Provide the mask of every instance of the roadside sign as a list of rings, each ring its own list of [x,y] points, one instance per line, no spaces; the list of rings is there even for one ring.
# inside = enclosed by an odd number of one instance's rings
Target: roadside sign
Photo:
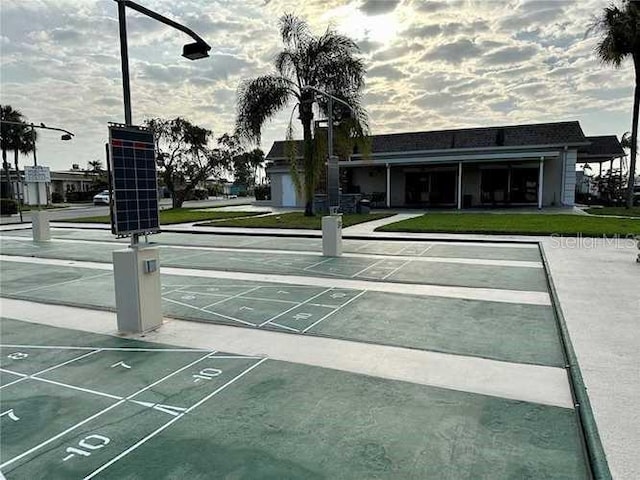
[[[24,166],[25,182],[28,183],[51,183],[50,168],[45,166],[40,165],[36,166]]]

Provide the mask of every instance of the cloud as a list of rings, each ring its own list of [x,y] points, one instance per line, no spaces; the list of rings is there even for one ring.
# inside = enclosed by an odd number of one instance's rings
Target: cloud
[[[372,68],[367,71],[367,78],[376,77],[381,77],[390,80],[396,80],[402,78],[404,75],[399,69],[392,65],[385,64],[383,65],[379,65]]]
[[[399,0],[364,0],[358,7],[362,12],[368,15],[377,15],[389,13],[393,11],[398,5],[400,3]]]
[[[482,58],[483,63],[490,65],[503,65],[508,64],[512,65],[524,62],[530,59],[538,52],[537,48],[531,45],[526,45],[524,46],[508,46],[497,49],[487,53]]]
[[[283,48],[278,33],[278,17],[288,10],[307,18],[314,33],[323,33],[329,25],[342,25],[341,34],[353,35],[345,18],[380,15],[377,20],[386,21],[385,12],[398,23],[384,40],[371,36],[359,41],[368,69],[364,100],[374,133],[580,118],[587,134],[610,134],[629,129],[634,81],[632,67],[614,70],[600,64],[592,51],[597,39],[583,36],[592,16],[603,9],[603,0],[552,0],[547,2],[514,0],[499,3],[482,0],[439,1],[405,0],[388,3],[353,0],[310,0],[302,2],[290,0],[224,2],[224,9],[217,2],[148,0],[149,7],[192,28],[214,47],[210,58],[191,63],[180,56],[182,45],[189,40],[183,34],[134,12],[128,15],[133,112],[136,123],[152,116],[171,117],[181,115],[218,133],[233,130],[238,81],[271,72],[274,55]],[[0,74],[2,101],[22,110],[30,120],[61,126],[78,134],[74,142],[59,142],[59,137],[44,135],[37,145],[44,161],[54,168],[69,168],[71,157],[82,163],[102,156],[108,121],[122,121],[122,94],[116,6],[114,0],[2,0],[2,25]],[[268,150],[271,141],[283,138],[291,111],[289,107],[264,127],[263,147]]]
[[[482,49],[472,41],[468,39],[460,39],[453,42],[439,45],[423,55],[422,60],[439,60],[457,65],[466,59],[478,56],[482,53]]]

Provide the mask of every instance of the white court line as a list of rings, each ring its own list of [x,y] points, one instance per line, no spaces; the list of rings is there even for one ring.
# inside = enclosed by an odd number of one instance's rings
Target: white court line
[[[13,348],[45,349],[77,350],[89,350],[112,351],[123,351],[146,352],[192,352],[197,353],[207,351],[211,351],[206,349],[182,348],[149,348],[127,347],[86,347],[80,346],[38,345],[5,344],[4,344],[0,344],[0,347]],[[44,371],[36,373],[44,373]]]
[[[197,360],[167,375],[161,379],[147,386],[109,406],[102,410],[56,435],[15,457],[0,465],[0,469],[1,469],[30,454],[36,451],[72,431],[100,416],[107,412],[131,399],[137,395],[151,388],[174,375],[184,370],[209,357],[209,355],[216,353],[215,349],[214,351],[210,351],[205,355]]]
[[[360,246],[355,249],[355,251],[360,251],[360,250],[365,248],[371,244],[373,242],[366,242],[365,244]]]
[[[318,324],[334,314],[367,292],[367,290],[364,290],[359,293],[337,308],[332,312],[329,313],[315,322],[301,331],[305,333],[312,328]]]
[[[289,285],[293,286],[326,287],[374,291],[425,296],[436,296],[441,297],[523,304],[551,306],[551,301],[548,291],[533,291],[461,286],[450,286],[431,284],[388,282],[342,278],[317,277],[305,275],[240,272],[210,269],[202,270],[191,268],[162,267],[162,273],[167,275],[187,277],[212,278],[217,280],[224,279]],[[107,270],[112,270],[111,264],[93,262],[52,259],[44,259],[29,257],[8,256],[0,254],[0,260],[9,262],[84,268]],[[11,297],[7,292],[4,296]]]
[[[52,288],[67,284],[105,276],[110,275],[108,272],[99,274],[83,277],[76,279],[47,285],[43,285],[11,293],[9,294],[16,295],[20,295],[47,288]]]
[[[228,297],[202,307],[205,310],[211,307],[228,301],[242,296],[243,295],[259,289],[262,286],[257,286],[235,295],[229,296]]]
[[[424,254],[435,246],[435,244],[432,244],[428,246],[422,251],[420,253],[418,256],[423,256]]]
[[[298,304],[278,314],[267,320],[259,325],[261,327],[266,324],[270,323],[274,320],[282,316],[299,307],[308,303],[318,297],[323,295],[328,292],[332,290],[332,288],[329,288],[317,294]],[[300,330],[295,329],[296,332]]]
[[[184,412],[173,418],[163,425],[127,449],[86,476],[83,480],[89,480],[119,460],[138,448],[149,440],[157,435],[177,421],[185,415],[189,413],[217,394],[222,391],[268,359],[264,358],[257,362],[201,400],[189,408]]]
[[[234,355],[213,355],[208,358],[215,359],[261,359],[265,357],[255,356]]]
[[[300,330],[290,327],[272,321],[268,324],[271,325],[276,326],[281,328],[287,330],[297,333],[300,333]]]
[[[55,381],[49,379],[37,377],[32,375],[27,375],[17,372],[3,368],[0,368],[0,372],[3,372],[21,376],[23,380],[29,379],[51,384],[75,390],[106,397],[118,400],[123,399],[123,397],[89,389],[82,387]]]
[[[421,256],[427,251],[435,246],[435,242],[425,249],[420,255],[412,256],[405,256],[397,254],[344,253],[342,258],[378,258],[382,257],[391,259],[402,260],[412,259],[416,261],[425,262],[467,264],[494,266],[505,266],[529,268],[542,268],[542,261],[509,260],[476,258]],[[266,254],[287,255],[320,256],[320,252],[313,252],[293,250],[255,249],[223,247],[186,246],[166,245],[161,246],[168,249],[174,248],[186,250],[193,249],[239,253],[254,253],[262,255]],[[61,241],[81,243],[97,243],[90,241],[64,239],[59,239],[55,241]],[[235,258],[236,261],[255,263],[255,258],[247,259]],[[276,262],[280,262],[279,258],[272,258],[267,261]],[[326,274],[340,276],[339,274],[332,274],[328,272],[323,272]],[[292,267],[292,269],[301,269],[298,267]],[[114,242],[101,242],[111,244]],[[473,245],[476,246],[487,246],[485,245]]]
[[[409,260],[407,260],[399,266],[381,278],[381,280],[385,280],[386,279],[390,276],[392,275],[405,266],[411,261]]]
[[[352,278],[354,278],[368,270],[374,267],[380,263],[385,261],[387,259],[381,259],[376,262],[350,276]]]
[[[163,300],[189,308],[190,308],[207,313],[223,318],[245,324],[251,326],[255,327],[257,325],[240,319],[214,312],[208,310],[181,302],[167,298],[163,298]]]
[[[308,270],[320,265],[328,262],[334,260],[334,258],[328,258],[312,264],[308,266],[303,268],[303,270]]]
[[[53,366],[37,372],[31,375],[31,377],[46,373],[53,370],[63,366],[67,365],[76,361],[92,355],[101,351],[101,348],[96,348],[89,352],[74,358]],[[8,384],[0,386],[0,389],[19,382],[29,377],[29,375],[25,375],[20,379],[16,380]],[[17,347],[26,348],[33,348],[20,345],[0,345],[0,347],[13,348]],[[22,375],[24,374],[13,373],[16,375]]]

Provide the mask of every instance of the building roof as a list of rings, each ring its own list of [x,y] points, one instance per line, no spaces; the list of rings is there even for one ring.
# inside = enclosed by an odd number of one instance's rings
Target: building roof
[[[620,157],[625,155],[624,149],[618,139],[615,135],[608,135],[604,136],[592,136],[586,137],[590,144],[579,148],[579,152],[580,156],[597,157],[602,157],[607,160],[614,158]]]
[[[371,135],[371,153],[376,154],[396,152],[502,147],[542,146],[551,145],[581,145],[587,142],[578,121],[551,123],[444,130],[375,135]],[[276,141],[267,155],[267,160],[285,157],[285,141]],[[298,140],[299,145],[298,152],[302,151],[302,141]]]

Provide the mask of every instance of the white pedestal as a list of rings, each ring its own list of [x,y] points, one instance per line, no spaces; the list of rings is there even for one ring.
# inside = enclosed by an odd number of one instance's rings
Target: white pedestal
[[[31,212],[33,241],[40,242],[49,241],[51,237],[50,234],[50,228],[49,223],[48,212],[40,210],[35,210]]]
[[[324,216],[322,219],[322,240],[323,256],[338,257],[342,255],[342,215],[338,214],[339,215]]]
[[[114,251],[113,258],[117,318],[117,324],[119,332],[136,333],[142,333],[160,327],[162,322],[161,287],[160,276],[159,253],[158,247],[141,247]]]

